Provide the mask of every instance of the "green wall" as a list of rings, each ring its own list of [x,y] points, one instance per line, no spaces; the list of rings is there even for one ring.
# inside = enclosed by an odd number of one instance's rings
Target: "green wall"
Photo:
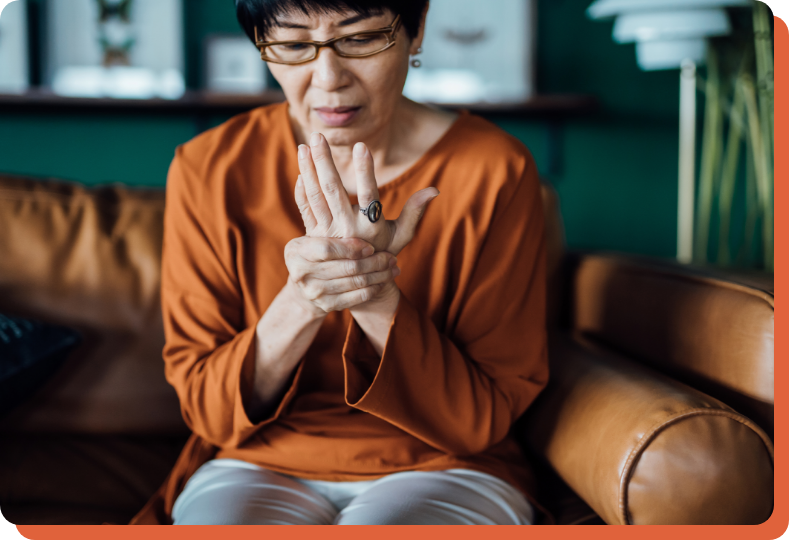
[[[557,124],[547,121],[497,117],[491,119],[531,147],[544,178],[555,186],[559,194],[570,248],[613,250],[668,257],[674,254],[676,229],[676,186],[678,147],[678,71],[644,73],[637,68],[634,47],[615,44],[611,38],[612,23],[587,20],[584,12],[591,0],[538,0],[537,82],[540,93],[592,93],[600,99],[601,109],[592,115],[569,117]],[[164,186],[167,168],[175,147],[197,134],[201,122],[189,115],[146,113],[35,114],[0,113],[0,172],[61,178],[89,184],[116,182],[139,186]],[[202,80],[201,55],[204,34],[239,32],[231,0],[186,0],[187,84],[196,88]]]

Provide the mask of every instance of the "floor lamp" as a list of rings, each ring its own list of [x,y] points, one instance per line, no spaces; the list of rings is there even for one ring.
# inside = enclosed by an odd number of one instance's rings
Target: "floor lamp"
[[[636,43],[637,63],[641,69],[647,71],[680,68],[680,109],[677,244],[677,261],[684,263],[691,262],[693,251],[695,194],[696,100],[696,68],[705,62],[709,37],[729,35],[731,27],[725,7],[746,6],[753,5],[753,0],[597,0],[587,10],[587,15],[593,19],[615,19],[612,38],[618,43]]]

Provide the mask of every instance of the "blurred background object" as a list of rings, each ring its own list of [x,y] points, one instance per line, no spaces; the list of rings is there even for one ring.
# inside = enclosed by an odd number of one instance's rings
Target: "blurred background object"
[[[0,17],[0,93],[23,93],[29,88],[29,69],[27,25],[27,0],[17,0],[2,8],[2,17]]]
[[[469,82],[448,107],[465,108],[492,121],[524,143],[534,155],[542,179],[558,191],[570,250],[607,250],[670,258],[677,254],[679,127],[678,69],[644,71],[638,66],[638,42],[619,44],[611,38],[617,23],[614,17],[594,23],[586,14],[593,0],[488,0],[483,3],[497,21],[495,27],[487,19],[475,26],[460,14],[442,15],[437,0],[428,17],[428,37],[446,29],[461,47],[483,47],[497,28],[523,28],[513,45],[495,58],[514,55],[489,77],[530,82],[521,101],[472,101],[472,97],[486,95],[479,76],[466,72]],[[59,3],[73,0],[16,0],[3,13],[1,27],[12,9],[24,5],[27,19],[27,46],[12,49],[20,60],[27,56],[29,90],[21,94],[0,93],[0,173],[61,178],[86,184],[121,183],[130,186],[163,186],[175,146],[239,113],[284,98],[257,55],[257,49],[242,35],[231,0],[188,0],[178,8],[185,94],[179,100],[145,99],[72,98],[54,95],[50,88],[51,28]],[[748,137],[770,125],[772,112],[760,105],[769,94],[771,67],[757,77],[755,55],[740,85],[754,88],[757,114],[742,114],[738,159],[725,158],[726,167],[715,174],[711,200],[703,188],[696,196],[697,203],[711,201],[706,260],[739,267],[766,268],[768,220],[762,219],[772,201],[751,164]],[[751,5],[726,8],[732,34],[707,38],[708,48],[719,52],[720,107],[725,121],[718,123],[728,145],[730,134],[728,112],[735,103],[729,69],[739,69],[738,58],[755,44],[753,9]],[[105,53],[100,41],[98,0],[87,0],[94,12],[91,66],[103,68]],[[698,64],[699,114],[707,110],[708,85],[716,79],[709,65]],[[411,70],[410,80],[418,73],[431,73],[429,55],[440,49],[426,46],[418,57],[424,66]],[[133,41],[128,57],[133,67],[142,36],[131,30]],[[175,34],[160,29],[156,35],[164,51]],[[700,145],[694,167],[701,170],[705,151],[715,145]],[[769,50],[770,12],[764,8],[767,31],[760,31]],[[662,0],[661,5],[685,6],[688,0]],[[700,133],[710,131],[701,116],[696,123]],[[471,69],[486,63],[470,54]],[[432,72],[460,67],[448,61]],[[764,172],[772,162],[761,157],[758,165]],[[739,107],[752,107],[744,92]],[[771,127],[760,139],[770,141]],[[126,33],[116,32],[121,45]],[[129,13],[134,28],[134,8]],[[769,122],[761,121],[764,109]]]
[[[256,48],[250,47],[249,39],[242,35],[213,35],[206,38],[206,89],[213,92],[235,94],[258,94],[267,88],[267,68],[265,62],[261,61],[260,54]]]
[[[594,19],[616,17],[612,36],[617,43],[635,43],[638,63],[642,70],[680,69],[679,173],[678,194],[677,258],[681,263],[713,261],[725,266],[733,264],[732,250],[737,251],[738,264],[746,266],[753,248],[757,220],[762,223],[760,265],[771,271],[773,267],[773,67],[771,23],[767,7],[762,3],[749,0],[597,0],[586,11]],[[748,209],[741,235],[733,236],[731,224],[735,206],[734,194],[743,138],[748,159],[745,195],[739,202]],[[698,186],[696,181],[697,111],[696,103],[697,85],[703,89],[706,100],[704,115],[702,152]],[[734,33],[726,7],[752,9],[752,27]],[[717,253],[711,256],[710,241],[713,220],[717,221]],[[703,86],[697,83],[697,67],[707,63],[707,76]],[[718,215],[713,217],[713,204],[718,202]],[[728,131],[727,145],[723,143],[725,127]],[[758,97],[753,81],[758,80]]]
[[[404,91],[405,96],[415,100],[442,103],[507,102],[516,103],[528,100],[534,94],[535,0],[497,0],[495,9],[491,9],[491,3],[474,0],[432,0],[426,24],[423,53],[418,56],[422,68],[410,70]]]
[[[73,97],[107,97],[133,99],[147,99],[154,98],[177,99],[184,94],[182,11],[181,0],[55,0],[46,3],[45,62],[46,79],[56,94]]]

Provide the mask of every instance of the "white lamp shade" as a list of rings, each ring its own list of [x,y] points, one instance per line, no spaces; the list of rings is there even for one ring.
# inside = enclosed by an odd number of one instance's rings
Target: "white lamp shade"
[[[645,71],[676,69],[681,67],[682,62],[689,59],[698,65],[703,64],[706,59],[708,47],[708,41],[703,38],[695,38],[681,40],[637,42],[636,47],[637,61],[640,68]]]
[[[613,30],[613,37],[616,42],[621,43],[656,41],[681,40],[711,36],[720,36],[730,34],[731,26],[725,10],[717,8],[715,9],[705,9],[670,11],[625,13],[617,17]]]
[[[639,12],[715,8],[745,6],[750,6],[754,5],[754,0],[596,0],[587,10],[587,16],[593,19],[610,18],[625,13]]]

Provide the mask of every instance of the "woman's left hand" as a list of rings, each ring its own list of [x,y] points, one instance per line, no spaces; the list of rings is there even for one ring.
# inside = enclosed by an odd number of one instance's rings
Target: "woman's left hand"
[[[356,178],[359,205],[351,205],[346,191],[336,168],[326,139],[320,133],[312,133],[309,147],[303,144],[298,148],[300,175],[296,186],[295,197],[305,225],[308,237],[360,238],[372,244],[377,252],[384,250],[396,256],[411,240],[428,203],[438,196],[438,189],[431,187],[418,191],[410,196],[397,220],[386,220],[382,214],[379,220],[373,224],[360,210],[379,197],[372,156],[364,143],[356,143],[353,152],[353,161]]]

